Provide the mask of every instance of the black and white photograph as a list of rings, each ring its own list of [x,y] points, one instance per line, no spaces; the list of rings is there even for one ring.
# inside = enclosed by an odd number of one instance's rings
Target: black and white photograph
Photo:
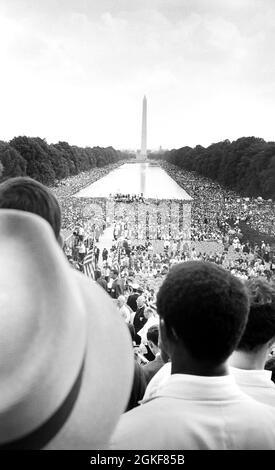
[[[275,0],[0,0],[0,451],[39,450],[85,451],[82,464],[124,468],[131,465],[189,465],[198,454],[189,451],[259,451],[275,450]],[[216,456],[224,464],[227,453],[205,453],[205,463]]]

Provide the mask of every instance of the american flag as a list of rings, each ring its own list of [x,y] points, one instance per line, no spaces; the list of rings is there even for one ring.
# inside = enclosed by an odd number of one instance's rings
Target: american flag
[[[90,249],[84,258],[83,263],[83,270],[84,274],[91,278],[95,280],[95,274],[94,255],[94,250],[92,249]]]

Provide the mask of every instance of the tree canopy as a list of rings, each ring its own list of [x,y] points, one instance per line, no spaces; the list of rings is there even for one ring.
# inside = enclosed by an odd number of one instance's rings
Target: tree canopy
[[[18,136],[13,138],[10,142],[4,142],[0,141],[0,179],[6,179],[10,177],[23,176],[29,176],[47,185],[53,184],[56,180],[60,180],[69,176],[75,175],[83,171],[87,171],[95,167],[102,167],[108,164],[116,162],[123,159],[129,158],[129,154],[124,153],[116,150],[112,147],[103,148],[97,147],[92,148],[88,147],[84,148],[70,145],[66,142],[59,142],[56,144],[48,144],[45,139],[37,137]]]
[[[252,137],[243,137],[231,142],[228,140],[212,144],[206,148],[201,146],[192,147],[184,147],[161,153],[150,154],[150,158],[159,159],[163,159],[180,167],[188,171],[192,171],[216,181],[224,187],[235,191],[242,195],[252,197],[257,197],[261,196],[265,199],[275,199],[275,142],[267,142],[260,138]]]

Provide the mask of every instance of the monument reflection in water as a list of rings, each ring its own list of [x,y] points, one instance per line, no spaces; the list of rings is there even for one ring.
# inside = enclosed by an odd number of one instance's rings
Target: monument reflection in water
[[[114,170],[99,180],[85,188],[75,195],[74,204],[81,198],[81,207],[82,215],[87,221],[87,227],[91,224],[92,220],[96,220],[103,224],[124,221],[132,228],[131,237],[132,241],[161,240],[171,237],[176,239],[181,238],[183,242],[190,242],[191,232],[191,206],[192,198],[160,167],[147,162],[127,163]],[[146,203],[130,203],[117,202],[110,196],[118,193],[125,194],[143,194]]]

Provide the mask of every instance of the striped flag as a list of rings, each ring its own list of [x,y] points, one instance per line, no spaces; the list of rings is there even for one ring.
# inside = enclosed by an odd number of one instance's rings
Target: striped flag
[[[94,255],[94,250],[92,249],[90,250],[89,250],[84,258],[83,263],[83,273],[94,280],[95,280],[95,274]]]

